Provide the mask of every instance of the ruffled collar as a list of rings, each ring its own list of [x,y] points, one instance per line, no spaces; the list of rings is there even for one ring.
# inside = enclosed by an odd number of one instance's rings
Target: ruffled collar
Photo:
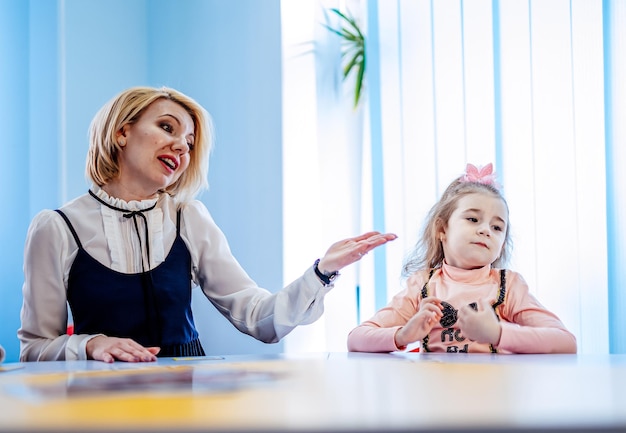
[[[447,264],[444,262],[441,268],[442,274],[446,277],[461,283],[482,284],[490,278],[491,269],[491,265],[487,265],[481,268],[469,270],[455,267]]]
[[[151,226],[154,229],[155,222],[163,218],[154,219],[150,217],[158,202],[158,196],[156,199],[126,202],[126,201],[110,197],[105,191],[100,188],[96,191],[89,190],[89,193],[94,199],[102,204],[101,211],[103,216],[105,229],[105,234],[110,235],[113,229],[113,236],[119,243],[120,237],[116,235],[115,225],[113,221],[115,218],[111,212],[122,212],[123,218],[132,222],[137,236],[140,251],[145,251],[145,256],[147,259],[147,268],[144,261],[144,254],[141,255],[141,270],[144,272],[151,267],[152,257],[150,249],[150,236]],[[122,257],[119,254],[119,247],[116,254],[112,249],[111,253],[113,263],[118,263]],[[144,232],[144,242],[142,242],[142,237],[140,231],[138,218],[143,220]],[[162,222],[159,229],[157,227],[158,236],[162,238]]]
[[[154,207],[157,202],[159,198],[143,200],[140,201],[134,200],[127,202],[121,199],[109,196],[103,189],[99,187],[94,185],[91,189],[96,196],[103,201],[109,205],[113,207],[125,210],[131,211],[145,211]]]

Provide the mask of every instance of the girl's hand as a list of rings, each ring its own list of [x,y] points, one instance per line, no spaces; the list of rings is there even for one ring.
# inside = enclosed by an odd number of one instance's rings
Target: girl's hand
[[[100,360],[107,363],[111,363],[117,360],[129,362],[149,362],[156,361],[156,355],[161,349],[157,347],[153,347],[145,348],[131,339],[125,338],[108,337],[100,335],[93,338],[87,342],[86,349],[88,359]]]
[[[359,260],[371,250],[390,241],[394,240],[398,237],[392,233],[382,234],[376,231],[372,231],[353,238],[344,239],[335,243],[329,248],[324,256],[319,260],[318,269],[324,273],[330,273],[338,271],[344,267],[353,263]]]
[[[463,336],[473,341],[495,345],[499,344],[501,333],[501,326],[491,305],[486,301],[481,301],[478,305],[477,311],[468,305],[464,306],[459,309],[459,318],[457,323]]]
[[[437,298],[433,297],[426,297],[421,301],[419,311],[401,328],[395,333],[395,343],[398,348],[404,347],[411,343],[421,340],[425,337],[440,320],[443,317],[441,301]]]

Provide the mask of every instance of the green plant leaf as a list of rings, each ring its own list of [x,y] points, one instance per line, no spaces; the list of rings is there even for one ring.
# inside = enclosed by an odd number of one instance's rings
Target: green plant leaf
[[[360,63],[356,79],[355,90],[354,107],[356,108],[357,107],[360,100],[361,91],[362,89],[363,81],[365,70],[365,62],[364,60]]]
[[[341,56],[344,63],[342,70],[343,80],[347,79],[351,72],[356,69],[354,96],[354,108],[357,107],[361,97],[366,67],[365,60],[365,38],[356,21],[350,14],[345,14],[336,8],[328,9],[340,18],[343,24],[337,29],[324,24],[324,27],[341,38],[342,51]]]
[[[360,57],[358,53],[344,66],[343,71],[344,80],[348,76],[353,67],[358,64],[360,60],[359,57]]]

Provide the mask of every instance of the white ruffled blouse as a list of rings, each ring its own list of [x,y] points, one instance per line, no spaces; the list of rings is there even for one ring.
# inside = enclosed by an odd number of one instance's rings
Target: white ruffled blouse
[[[277,342],[298,325],[312,323],[323,314],[323,298],[333,286],[324,286],[310,266],[301,277],[275,293],[259,287],[246,273],[232,254],[228,242],[202,202],[195,200],[182,206],[181,219],[181,236],[191,254],[192,264],[192,280],[220,312],[239,330],[265,342]],[[86,359],[86,343],[93,335],[66,335],[68,312],[66,292],[70,268],[78,251],[78,247],[66,223],[58,213],[51,210],[42,210],[32,221],[27,235],[24,260],[23,304],[21,314],[21,326],[18,331],[21,361]],[[176,237],[176,214],[179,204],[167,194],[161,194],[157,199],[127,202],[109,196],[101,189],[94,187],[93,191],[101,200],[112,206],[130,211],[145,210],[148,238],[143,218],[137,216],[137,228],[133,219],[124,217],[124,213],[100,203],[88,194],[78,197],[61,208],[74,227],[85,251],[102,264],[121,273],[137,273],[148,268],[152,269],[164,261]],[[194,311],[195,316],[203,313]]]

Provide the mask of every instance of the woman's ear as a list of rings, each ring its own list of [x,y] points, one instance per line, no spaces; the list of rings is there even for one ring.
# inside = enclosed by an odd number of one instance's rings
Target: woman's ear
[[[121,129],[117,131],[116,136],[116,140],[118,144],[120,147],[124,147],[126,144],[126,131],[125,126],[121,128]]]

